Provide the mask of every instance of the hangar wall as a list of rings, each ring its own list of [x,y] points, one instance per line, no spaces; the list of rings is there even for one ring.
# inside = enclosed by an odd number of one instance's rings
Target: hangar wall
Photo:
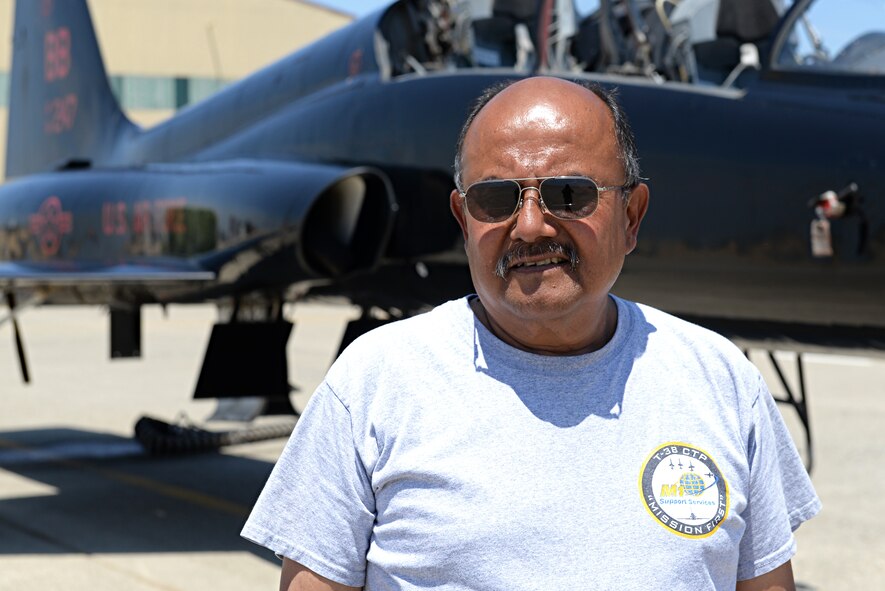
[[[150,126],[169,117],[176,109],[204,98],[225,84],[238,79],[345,25],[354,18],[350,15],[306,1],[291,0],[100,0],[88,0],[111,85],[131,119],[142,126]],[[5,176],[6,139],[14,0],[0,0],[0,180]]]

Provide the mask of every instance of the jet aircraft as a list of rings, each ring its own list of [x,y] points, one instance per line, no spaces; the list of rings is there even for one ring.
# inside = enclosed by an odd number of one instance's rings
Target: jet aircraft
[[[496,82],[540,74],[587,80],[617,88],[637,136],[653,199],[637,250],[630,257],[615,292],[687,317],[762,348],[819,346],[885,351],[885,65],[885,21],[851,17],[869,1],[797,0],[786,12],[777,0],[602,0],[598,10],[582,19],[566,0],[399,0],[187,108],[155,127],[143,130],[126,119],[111,91],[85,0],[17,0],[15,12],[6,184],[0,187],[0,289],[5,293],[23,375],[29,379],[18,311],[24,305],[73,303],[109,305],[112,356],[140,354],[140,305],[212,301],[224,306],[230,320],[213,328],[194,396],[198,397],[260,396],[285,403],[290,391],[284,348],[292,327],[283,316],[283,302],[337,295],[361,306],[365,314],[346,331],[344,342],[386,319],[408,315],[472,290],[460,233],[447,208],[456,136],[466,113],[481,91]],[[835,39],[822,34],[820,16],[835,5],[851,22]],[[808,426],[800,355],[800,394],[785,389]]]

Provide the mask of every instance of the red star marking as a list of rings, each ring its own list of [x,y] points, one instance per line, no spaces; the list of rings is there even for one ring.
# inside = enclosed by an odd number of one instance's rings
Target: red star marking
[[[363,53],[361,49],[356,49],[351,55],[348,61],[348,73],[349,77],[353,77],[359,74],[362,69]]]
[[[42,254],[46,257],[57,255],[60,245],[62,236],[72,232],[73,221],[71,213],[63,211],[60,199],[56,196],[49,196],[41,205],[37,213],[30,216],[30,230],[39,242]]]

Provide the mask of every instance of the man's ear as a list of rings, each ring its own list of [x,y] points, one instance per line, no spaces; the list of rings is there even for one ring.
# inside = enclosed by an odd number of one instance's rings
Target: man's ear
[[[463,237],[466,244],[468,236],[467,221],[466,217],[468,215],[464,209],[464,202],[458,190],[454,189],[450,195],[450,207],[451,211],[461,228]]]
[[[631,191],[626,208],[626,226],[625,230],[626,248],[626,253],[630,253],[635,249],[638,239],[638,234],[640,225],[647,211],[649,202],[649,190],[647,184],[641,183]]]

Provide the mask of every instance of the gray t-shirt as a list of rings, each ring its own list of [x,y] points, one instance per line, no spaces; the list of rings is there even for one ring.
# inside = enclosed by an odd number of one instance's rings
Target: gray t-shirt
[[[755,367],[728,340],[648,307],[617,299],[619,317],[615,336],[600,350],[581,356],[540,356],[512,348],[487,331],[475,318],[465,297],[423,315],[388,325],[359,338],[337,360],[310,401],[243,530],[244,536],[337,582],[372,590],[419,589],[502,591],[563,589],[734,589],[735,581],[761,575],[788,561],[796,550],[792,530],[819,510],[819,502],[772,399]]]

